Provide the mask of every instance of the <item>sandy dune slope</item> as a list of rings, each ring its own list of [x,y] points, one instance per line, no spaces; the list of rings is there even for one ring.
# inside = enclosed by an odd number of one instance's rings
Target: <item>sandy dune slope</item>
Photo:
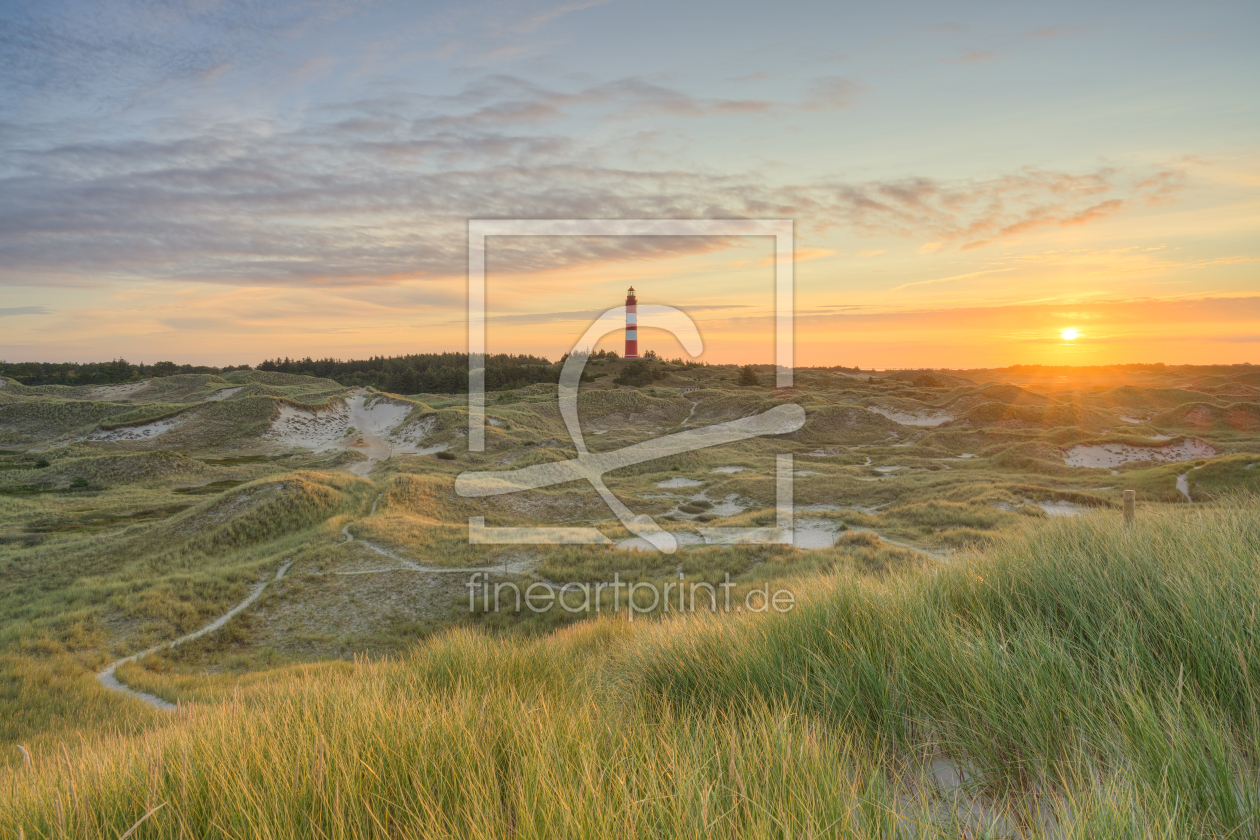
[[[435,420],[429,416],[408,424],[406,420],[415,408],[414,404],[360,394],[317,410],[284,405],[262,439],[285,448],[304,448],[318,451],[336,449],[355,449],[367,456],[367,460],[354,465],[349,469],[357,474],[367,474],[376,462],[397,454],[427,454],[444,449],[444,445],[422,447],[418,445],[434,428]]]
[[[1127,462],[1158,461],[1176,462],[1211,457],[1218,453],[1213,446],[1199,439],[1189,438],[1176,445],[1152,446],[1143,446],[1123,444],[1110,444],[1078,445],[1066,450],[1063,457],[1066,465],[1100,468],[1111,468]]]
[[[935,427],[956,419],[953,415],[943,412],[936,412],[926,411],[913,413],[909,412],[892,410],[873,406],[868,406],[867,410],[874,412],[903,425],[926,427]]]
[[[88,394],[93,399],[103,401],[115,401],[127,399],[133,395],[148,388],[152,380],[146,380],[141,382],[117,385],[95,386],[89,389]]]
[[[185,421],[183,417],[176,417],[162,419],[141,425],[129,426],[110,430],[98,429],[87,438],[93,441],[128,441],[145,440],[162,435],[182,425]]]

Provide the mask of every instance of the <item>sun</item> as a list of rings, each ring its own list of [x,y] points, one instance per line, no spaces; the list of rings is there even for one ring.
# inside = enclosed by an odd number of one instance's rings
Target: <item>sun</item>
[[[1061,338],[1068,341],[1076,339],[1081,334],[1074,328],[1066,328],[1061,331]]]

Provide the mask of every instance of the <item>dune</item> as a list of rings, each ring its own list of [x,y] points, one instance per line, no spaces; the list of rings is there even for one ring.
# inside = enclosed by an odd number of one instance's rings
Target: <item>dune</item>
[[[1177,444],[1158,446],[1147,446],[1124,444],[1082,444],[1071,447],[1064,454],[1064,463],[1070,466],[1101,468],[1112,468],[1128,462],[1159,461],[1175,462],[1215,456],[1218,451],[1210,444],[1196,438],[1188,438]]]

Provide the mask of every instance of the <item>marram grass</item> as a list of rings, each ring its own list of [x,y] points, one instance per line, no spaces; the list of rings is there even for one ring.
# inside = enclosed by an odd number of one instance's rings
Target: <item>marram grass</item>
[[[1171,517],[1147,515],[1126,530],[1113,512],[1045,524],[956,563],[875,580],[848,573],[812,581],[813,593],[788,615],[642,623],[591,621],[538,640],[500,639],[464,630],[443,635],[399,660],[288,668],[179,713],[143,735],[98,738],[33,754],[30,766],[0,772],[0,831],[23,837],[141,838],[560,837],[1255,837],[1258,829],[1256,603],[1260,574],[1260,502],[1239,497]],[[965,774],[962,786],[941,781],[941,769]]]

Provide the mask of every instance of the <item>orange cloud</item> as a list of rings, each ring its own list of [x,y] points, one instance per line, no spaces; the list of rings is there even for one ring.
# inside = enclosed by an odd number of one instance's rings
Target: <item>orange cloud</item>
[[[833,250],[818,248],[800,248],[795,250],[794,255],[794,262],[801,263],[833,255],[837,252]],[[762,267],[771,266],[775,264],[775,258],[773,257],[767,257],[757,262],[755,266]]]

